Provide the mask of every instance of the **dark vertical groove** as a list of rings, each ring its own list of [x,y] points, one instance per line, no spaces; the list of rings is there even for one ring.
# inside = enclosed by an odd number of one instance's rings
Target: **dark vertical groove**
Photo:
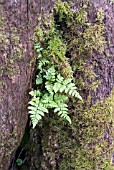
[[[29,22],[29,0],[25,0],[27,1],[27,25]]]

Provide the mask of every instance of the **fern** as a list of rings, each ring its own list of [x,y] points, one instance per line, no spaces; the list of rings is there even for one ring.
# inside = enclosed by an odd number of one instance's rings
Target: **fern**
[[[55,73],[56,75],[55,70],[54,65],[50,67],[47,71],[45,76],[43,77],[46,78],[47,82],[48,81],[54,82],[55,80]]]
[[[42,53],[42,49],[43,50],[37,43],[35,46],[36,51],[39,53],[37,57],[38,61],[38,67],[37,65],[38,73],[36,76],[36,80],[37,90],[34,90],[30,92],[31,97],[32,97],[30,102],[29,103],[29,107],[28,107],[31,120],[34,128],[42,118],[43,117],[48,113],[49,113],[50,109],[61,118],[67,120],[71,125],[71,119],[69,115],[68,114],[69,110],[68,109],[68,99],[71,97],[75,97],[81,100],[83,99],[77,91],[77,89],[74,83],[72,78],[67,78],[63,77],[58,71],[56,66],[55,68],[55,64],[54,61],[49,61],[48,57],[44,55],[46,53]],[[52,45],[52,47],[51,52],[55,52],[56,49],[53,46],[53,43],[50,43],[50,49]],[[60,41],[58,39],[56,39],[59,43],[58,47],[59,49],[61,44]]]
[[[40,94],[41,94],[39,90],[37,92],[36,90],[29,93],[33,96],[33,97],[29,103],[31,105],[28,107],[30,116],[33,126],[33,128],[37,125],[38,121],[39,121],[43,118],[41,117],[44,116],[44,113],[48,113],[48,111],[46,107],[45,107],[40,99]]]
[[[82,98],[79,93],[78,93],[76,89],[77,89],[74,83],[73,83],[71,78],[65,79],[59,74],[57,77],[57,82],[55,83],[53,88],[55,93],[59,91],[60,93],[65,92],[67,94],[68,94],[73,97],[73,96],[80,99],[81,101],[82,99]]]
[[[40,74],[36,76],[36,85],[39,85],[43,83],[43,79],[41,74]]]

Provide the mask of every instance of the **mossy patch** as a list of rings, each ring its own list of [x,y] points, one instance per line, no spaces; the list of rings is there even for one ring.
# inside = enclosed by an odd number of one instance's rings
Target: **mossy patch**
[[[72,119],[72,125],[68,126],[67,124],[57,120],[53,120],[53,115],[51,118],[47,118],[50,124],[45,127],[51,129],[48,133],[48,136],[45,128],[42,130],[44,134],[44,140],[42,136],[43,156],[41,166],[46,168],[47,164],[50,164],[51,168],[56,168],[57,164],[60,170],[67,170],[71,169],[76,170],[90,170],[92,169],[97,170],[101,169],[108,170],[109,167],[112,167],[112,163],[111,161],[113,150],[113,132],[112,134],[113,124],[114,93],[113,90],[111,94],[106,100],[98,101],[91,107],[91,95],[86,99],[83,104],[78,101],[73,99],[69,100],[69,113]],[[47,19],[44,17],[40,20],[39,24],[35,30],[35,41],[40,43],[42,47],[47,40],[48,46],[53,46],[53,49],[51,55],[45,50],[45,52],[49,58],[55,62],[58,68],[64,76],[73,76],[75,83],[80,90],[83,96],[87,92],[91,90],[95,90],[99,85],[100,81],[96,80],[96,75],[94,72],[94,64],[88,64],[88,59],[90,59],[93,53],[98,53],[102,54],[104,50],[106,42],[104,37],[105,31],[103,21],[103,11],[100,7],[93,22],[92,20],[90,23],[87,12],[88,8],[87,5],[88,1],[85,1],[81,7],[74,10],[72,3],[64,2],[58,0],[56,5]],[[48,141],[47,145],[45,141],[46,136]],[[58,133],[56,138],[55,136],[55,132]],[[57,163],[56,161],[56,157],[58,157]],[[59,57],[57,57],[59,53]],[[54,132],[54,128],[56,129]]]
[[[114,104],[114,91],[112,91],[111,95],[106,99],[102,101],[96,103],[96,104],[89,108],[88,105],[89,101],[87,101],[87,105],[85,109],[78,104],[76,103],[72,105],[76,108],[72,109],[71,113],[73,116],[73,122],[71,128],[69,127],[64,131],[60,132],[60,142],[62,146],[61,147],[60,152],[61,153],[63,157],[60,163],[60,167],[61,167],[66,170],[65,168],[66,164],[69,165],[69,169],[83,170],[81,169],[87,170],[96,169],[94,170],[100,169],[102,168],[107,169],[108,166],[111,166],[112,162],[111,162],[113,151],[113,137],[114,139],[113,129],[114,123],[113,125],[114,115],[113,117],[114,110],[113,112]]]
[[[41,142],[43,155],[40,160],[42,160],[41,165],[44,169],[51,167],[51,169],[56,169],[57,166],[61,170],[70,170],[68,169],[77,170],[97,170],[101,169],[105,170],[109,170],[109,169],[113,170],[113,161],[112,163],[113,147],[114,149],[113,142],[114,137],[113,128],[114,124],[113,123],[114,118],[113,114],[114,102],[114,89],[109,97],[103,100],[96,103],[91,107],[87,106],[90,104],[90,98],[83,104],[75,102],[68,107],[73,106],[69,113],[72,117],[72,125],[70,126],[66,123],[54,118],[46,119],[45,126],[42,130],[41,134],[42,138]]]

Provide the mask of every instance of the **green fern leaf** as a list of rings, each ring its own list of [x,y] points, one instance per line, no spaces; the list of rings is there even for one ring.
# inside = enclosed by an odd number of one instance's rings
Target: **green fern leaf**
[[[70,84],[69,83],[73,81],[71,80],[73,79],[69,78],[65,80],[64,79],[64,83],[63,81],[64,85]]]
[[[35,58],[40,59],[42,58],[42,55],[40,54]]]
[[[76,88],[74,83],[70,83],[66,86],[70,89],[68,90],[73,89],[75,90]]]
[[[61,116],[63,113],[63,111],[59,111],[58,113],[59,114],[57,115],[63,117]]]
[[[61,87],[59,91],[60,91],[61,94],[66,88],[66,86],[65,85],[61,85]]]
[[[28,93],[32,96],[36,96],[36,90],[32,91]]]
[[[43,112],[48,113],[48,109],[46,108],[41,104],[40,104],[38,108],[40,110]]]
[[[37,100],[37,99],[36,97],[34,102],[33,99],[34,101],[34,96],[30,102],[29,101],[30,106],[28,107],[30,116],[33,126],[33,129],[39,121],[40,120],[41,120],[44,115],[44,113],[48,113],[48,109],[41,103],[43,101],[41,100]]]
[[[42,84],[43,81],[42,76],[40,73],[39,75],[37,75],[36,81],[36,85]]]
[[[68,114],[68,106],[67,104],[69,96],[69,94],[72,98],[73,96],[81,100],[82,100],[82,98],[76,89],[77,89],[74,83],[72,78],[65,78],[60,74],[59,73],[59,66],[57,69],[57,65],[55,66],[56,63],[59,64],[59,61],[63,62],[67,60],[65,58],[66,49],[62,42],[60,37],[57,37],[55,34],[52,38],[50,34],[50,39],[48,40],[49,39],[46,40],[47,46],[43,41],[44,47],[43,51],[39,44],[35,44],[35,49],[38,53],[37,60],[38,58],[38,67],[37,65],[38,74],[36,77],[36,84],[40,90],[36,90],[29,92],[32,97],[31,101],[29,102],[29,106],[28,108],[31,120],[34,128],[42,118],[46,114],[48,113],[48,109],[53,109],[56,114],[62,118],[66,119],[71,125],[71,120]],[[54,57],[52,61],[50,61],[50,57]]]
[[[74,89],[72,89],[69,91],[69,95],[72,95],[74,91]]]
[[[42,119],[42,116],[40,114],[36,114],[35,117],[37,120],[38,121]]]
[[[67,115],[66,114],[65,119],[71,124],[72,123],[71,118]]]
[[[64,78],[59,74],[57,76],[57,80],[56,78],[57,82],[61,83],[62,81],[63,83]]]
[[[83,101],[82,97],[80,95],[76,90],[74,96],[82,101]]]
[[[55,74],[56,74],[54,66],[51,66],[47,71],[45,76],[43,77],[47,78],[45,79],[51,82],[54,82],[55,80]]]
[[[54,99],[56,103],[64,102],[68,100],[68,97],[65,95],[58,93],[57,92],[54,96]]]
[[[58,104],[61,109],[64,108],[68,107],[68,105],[67,104],[58,102]]]
[[[58,106],[57,108],[54,109],[54,113],[55,113],[61,110]]]
[[[44,112],[40,110],[37,110],[36,113],[36,115],[44,116]],[[38,109],[39,109],[39,108],[38,107]],[[29,113],[30,113],[30,112],[29,111]]]
[[[41,93],[40,92],[39,90],[36,90],[29,92],[30,95],[34,97],[39,97]]]
[[[35,128],[38,122],[35,118],[35,120],[31,118],[33,126],[33,130]]]
[[[50,101],[48,105],[49,108],[53,108],[57,107],[57,105],[54,101]]]
[[[49,94],[47,94],[43,96],[41,100],[41,102],[43,105],[47,103],[47,104],[53,101],[53,95],[51,94],[47,95]]]
[[[53,87],[54,92],[56,93],[60,90],[61,86],[61,83],[57,82],[56,82]]]
[[[66,86],[65,93],[67,94],[69,90],[68,86],[67,88]]]
[[[71,125],[71,119],[68,115],[68,112],[66,111],[60,111],[58,112],[58,116],[61,116],[59,117],[66,119]]]
[[[53,85],[51,83],[47,81],[45,84],[45,87],[49,93],[53,95]]]
[[[34,110],[30,110],[29,113],[30,114],[32,115],[36,114],[37,110],[38,109]]]
[[[37,106],[35,101],[32,100],[28,103],[33,106]]]

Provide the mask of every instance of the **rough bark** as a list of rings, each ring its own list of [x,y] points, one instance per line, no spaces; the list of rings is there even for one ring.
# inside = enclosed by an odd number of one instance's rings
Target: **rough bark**
[[[34,56],[33,51],[33,47],[34,29],[38,21],[38,13],[41,12],[41,6],[44,6],[46,8],[43,10],[49,10],[51,1],[41,2],[37,0],[32,1],[26,0],[1,0],[0,3],[0,170],[8,170],[9,165],[13,155],[19,144],[22,138],[28,117],[27,106],[29,95],[28,95],[31,87],[33,70],[34,70],[30,65],[30,61]]]
[[[100,8],[102,8],[104,12],[104,21],[106,33],[105,35],[106,37],[106,43],[107,41],[106,47],[104,51],[103,55],[96,55],[92,58],[92,62],[94,62],[95,61],[97,65],[95,69],[95,71],[97,75],[99,80],[101,80],[101,83],[99,87],[94,94],[94,92],[92,92],[94,97],[93,98],[94,101],[98,99],[106,98],[111,92],[111,91],[114,86],[114,27],[113,29],[114,21],[114,3],[110,4],[107,0],[92,0],[93,3],[94,1],[94,10],[96,11]]]
[[[28,97],[29,99],[28,92],[31,87],[33,70],[30,66],[30,62],[33,56],[33,41],[32,41],[34,29],[37,24],[38,17],[38,13],[43,11],[44,15],[47,10],[49,12],[52,7],[53,2],[45,0],[41,2],[37,0],[32,1],[26,0],[1,0],[0,3],[0,41],[0,107],[0,169],[3,170],[8,170],[9,165],[14,153],[18,146],[22,138],[26,124],[28,116],[27,107]],[[95,62],[96,66],[94,69],[98,80],[101,80],[101,84],[96,91],[89,91],[92,97],[92,105],[98,99],[106,98],[110,94],[112,89],[114,85],[113,69],[114,63],[114,22],[114,5],[107,2],[107,0],[93,0],[94,4],[94,11],[101,7],[103,8],[104,12],[104,16],[107,42],[108,42],[105,51],[103,55],[93,55],[90,63]],[[58,148],[69,149],[64,147],[58,140],[58,133],[62,129],[57,127],[56,125],[51,127],[51,125],[45,124],[45,129],[37,131],[37,129],[32,132],[31,140],[32,142],[33,152],[31,156],[31,169],[47,169],[51,170],[60,169],[59,164],[62,159],[62,154],[59,153]],[[42,144],[45,144],[44,150],[40,148]],[[89,14],[94,14],[92,10]],[[65,127],[64,127],[63,131],[67,131]],[[42,158],[43,162],[40,160]],[[41,132],[41,135],[38,134]],[[67,168],[63,170],[67,170]]]

